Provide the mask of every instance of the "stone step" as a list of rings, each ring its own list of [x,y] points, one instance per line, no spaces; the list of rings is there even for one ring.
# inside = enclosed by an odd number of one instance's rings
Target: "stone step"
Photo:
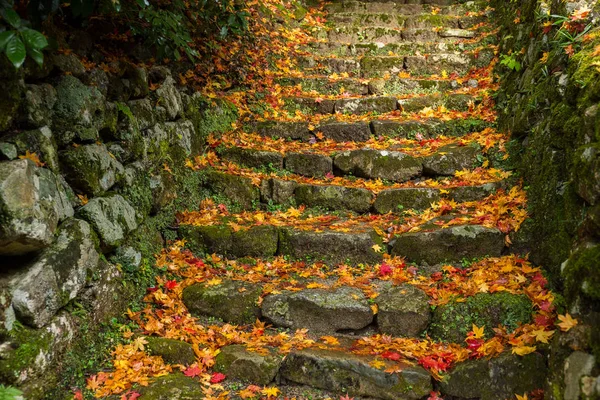
[[[317,76],[308,78],[279,78],[275,82],[283,87],[300,85],[304,92],[316,92],[320,94],[327,95],[346,93],[353,96],[372,94],[379,95],[383,94],[400,96],[404,95],[425,93],[432,94],[454,90],[464,87],[476,87],[478,83],[476,80],[460,83],[455,80],[408,78],[403,78],[393,77],[386,79],[360,79],[354,78],[332,79],[326,76]]]
[[[338,12],[340,13],[331,14],[326,18],[336,26],[351,26],[368,27],[373,26],[385,27],[395,29],[405,28],[412,29],[429,29],[437,27],[443,28],[466,29],[485,21],[485,17],[476,15],[468,16],[434,15],[430,13],[417,15],[409,15],[382,13],[348,12]]]
[[[406,28],[398,29],[376,26],[357,27],[351,26],[340,26],[327,31],[318,31],[313,35],[318,39],[325,39],[331,42],[342,42],[350,44],[367,43],[391,44],[403,41],[414,42],[454,42],[464,39],[474,39],[478,34],[474,31],[457,28],[444,28],[440,29],[428,28],[419,29],[415,28]]]
[[[323,120],[311,131],[307,122],[291,122],[269,121],[256,122],[252,125],[252,129],[262,136],[307,141],[314,137],[315,132],[322,132],[324,138],[340,142],[352,141],[357,142],[363,142],[369,140],[374,135],[378,137],[415,138],[420,136],[425,139],[434,138],[441,135],[450,136],[461,136],[473,132],[480,131],[490,126],[490,122],[474,119],[454,120],[444,121],[432,118],[413,120],[408,119],[400,121],[389,119],[375,119],[370,122],[361,121],[357,122],[339,122],[335,120]]]
[[[331,16],[338,13],[358,12],[371,13],[400,14],[403,15],[428,14],[432,14],[433,7],[437,7],[439,15],[453,15],[458,16],[479,11],[475,4],[471,6],[467,5],[457,4],[450,0],[439,0],[430,2],[414,3],[407,4],[398,2],[374,2],[347,1],[328,4],[325,8]]]
[[[316,97],[291,97],[283,98],[285,104],[284,107],[289,113],[294,114],[298,110],[305,114],[332,114],[336,113],[358,115],[375,112],[380,114],[387,113],[398,110],[405,112],[417,112],[428,107],[437,108],[444,105],[448,110],[467,111],[471,105],[475,105],[480,102],[476,96],[465,94],[457,94],[451,93],[442,95],[440,94],[421,96],[401,99],[395,96],[371,96],[350,98],[342,96],[337,96],[333,99],[329,98],[324,99]]]

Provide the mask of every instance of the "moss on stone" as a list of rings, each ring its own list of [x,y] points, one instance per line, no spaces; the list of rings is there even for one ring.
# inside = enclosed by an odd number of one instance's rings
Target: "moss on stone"
[[[600,264],[600,244],[589,248],[585,248],[578,251],[571,255],[562,273],[565,284],[565,292],[568,300],[573,302],[580,293],[588,297],[594,301],[600,300],[600,271],[598,267]]]

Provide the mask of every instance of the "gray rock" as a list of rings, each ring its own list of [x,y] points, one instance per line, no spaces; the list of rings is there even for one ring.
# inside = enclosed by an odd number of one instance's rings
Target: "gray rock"
[[[494,194],[497,190],[503,186],[503,182],[492,182],[481,185],[473,186],[461,186],[453,188],[449,190],[449,197],[458,202],[464,202],[475,201],[483,199],[490,195]]]
[[[156,99],[158,104],[166,109],[168,120],[174,120],[181,116],[183,109],[183,103],[180,95],[175,85],[174,79],[169,75],[155,92]]]
[[[5,142],[0,142],[0,160],[13,160],[17,158],[18,154],[17,148],[14,144]]]
[[[150,99],[146,98],[142,99],[132,100],[126,103],[135,119],[135,122],[129,120],[129,117],[125,116],[125,122],[129,125],[134,125],[134,127],[140,130],[144,130],[150,128],[156,123],[156,119]]]
[[[261,200],[266,203],[270,201],[276,204],[284,204],[293,200],[294,192],[297,186],[297,181],[289,181],[273,178],[267,180],[263,180],[261,183],[260,190]]]
[[[250,351],[244,345],[229,345],[221,348],[215,360],[214,370],[225,373],[228,377],[260,385],[266,385],[274,380],[278,372],[284,356],[278,353],[276,349],[268,348],[264,350],[268,353],[265,355]]]
[[[539,353],[531,353],[524,356],[515,355],[505,352],[499,356],[488,360],[484,358],[475,360],[470,360],[460,363],[447,374],[447,378],[439,383],[440,390],[443,395],[461,398],[478,398],[484,400],[500,400],[511,398],[515,393],[519,394],[528,393],[534,390],[543,388],[547,369],[543,356]]]
[[[238,204],[245,209],[251,209],[253,204],[258,202],[260,197],[258,188],[254,186],[250,178],[248,178],[214,171],[207,174],[207,186],[214,192],[225,196],[233,202]]]
[[[17,160],[0,163],[0,222],[0,255],[19,255],[42,249],[51,243],[58,223],[59,217],[49,197],[50,203],[40,195],[40,181],[35,165],[30,160]]]
[[[78,213],[80,217],[90,223],[99,236],[103,249],[111,249],[118,246],[124,240],[128,233],[136,229],[138,225],[135,210],[121,195],[116,194],[105,197],[92,198],[87,204],[80,209]]]
[[[51,56],[51,61],[54,66],[61,74],[68,75],[72,75],[78,77],[80,77],[86,73],[86,69],[85,67],[76,54],[72,53],[68,54],[62,53],[53,53]]]
[[[70,148],[60,152],[59,156],[65,175],[66,179],[74,188],[78,189],[91,196],[98,196],[103,194],[115,185],[121,178],[124,172],[122,164],[115,159],[108,151],[104,144],[91,144]]]
[[[374,112],[385,113],[393,111],[397,109],[397,99],[394,97],[387,97],[383,96],[381,97],[370,97],[355,99],[347,99],[337,100],[335,103],[335,112],[351,114],[362,114],[370,112]]]
[[[429,298],[426,293],[412,285],[405,284],[387,289],[376,298],[378,308],[377,323],[380,330],[383,333],[395,336],[416,337],[420,335],[427,327],[431,318],[429,302]]]
[[[235,324],[250,324],[254,323],[260,314],[257,303],[262,290],[260,285],[239,281],[226,280],[217,285],[211,286],[203,284],[196,284],[186,287],[183,291],[182,296],[182,300],[191,313],[215,317],[227,322]]]
[[[342,330],[359,330],[370,324],[373,319],[373,313],[363,293],[359,289],[347,287],[342,287],[334,289],[307,289],[296,292],[285,292],[265,297],[261,306],[262,315],[268,319],[276,326],[297,329],[305,328],[314,333],[325,334],[332,334]]]
[[[191,365],[196,362],[196,356],[192,345],[180,340],[157,337],[146,337],[148,350],[151,355],[161,356],[166,363],[173,364]]]
[[[371,131],[368,123],[364,122],[344,123],[346,122],[332,122],[322,124],[317,127],[316,130],[322,132],[325,138],[341,142],[351,141],[362,142],[369,140],[371,137]]]
[[[59,222],[74,215],[74,211],[72,201],[74,194],[70,192],[70,188],[60,175],[56,175],[50,170],[43,168],[39,168],[36,172],[39,178],[39,191],[40,199],[50,206],[54,213],[58,216]]]
[[[116,251],[114,257],[110,260],[112,261],[126,266],[136,268],[140,266],[142,259],[142,254],[131,246],[127,246],[123,247],[119,247]]]
[[[400,235],[395,237],[391,255],[404,256],[409,260],[418,263],[424,262],[431,265],[437,264],[448,261],[458,261],[466,257],[471,258],[488,256],[499,257],[504,247],[504,235],[500,230],[477,225],[461,225],[444,228],[434,228],[430,231],[413,232]]]
[[[15,279],[15,287],[12,294],[12,306],[18,319],[22,322],[37,328],[41,327],[49,323],[59,309],[77,296],[86,283],[87,276],[97,268],[99,255],[95,248],[93,233],[89,225],[84,220],[70,219],[61,225],[56,241],[40,255],[38,259],[27,270],[23,275]]]
[[[439,190],[426,188],[401,188],[399,189],[387,189],[377,194],[373,207],[376,212],[383,214],[390,212],[397,212],[402,210],[413,209],[421,210],[429,208],[432,203],[439,201],[441,197]]]
[[[298,185],[294,191],[296,202],[311,207],[322,207],[326,209],[335,210],[347,209],[361,213],[367,213],[370,209],[373,198],[373,194],[367,189],[328,185],[329,186],[313,185]]]
[[[332,172],[333,166],[332,160],[329,156],[313,153],[288,153],[285,157],[285,168],[290,171],[297,174],[310,177],[320,177]]]
[[[380,262],[383,255],[374,251],[372,247],[376,244],[383,246],[379,237],[372,229],[365,232],[345,232],[327,231],[321,232],[297,230],[290,228],[281,228],[278,253],[282,255],[287,255],[297,259],[321,260],[333,264],[342,263],[348,261],[353,264],[364,263],[374,264]]]
[[[255,124],[257,132],[261,135],[269,137],[274,137],[294,139],[307,140],[311,138],[312,134],[308,129],[308,123],[302,122],[287,122],[267,121],[265,122],[259,122]]]
[[[427,371],[420,367],[407,367],[398,373],[388,373],[370,366],[369,363],[374,359],[364,356],[358,356],[351,353],[315,349],[309,350],[294,351],[289,354],[284,361],[280,371],[282,378],[292,382],[307,385],[340,393],[347,393],[351,396],[361,396],[393,400],[419,399],[429,394],[433,389],[431,377]]]
[[[423,159],[423,173],[430,175],[443,175],[450,176],[455,174],[455,172],[465,169],[472,169],[477,161],[477,156],[479,152],[478,148],[474,146],[465,146],[449,145],[441,148],[434,154]]]
[[[365,178],[379,178],[392,181],[403,182],[420,175],[422,171],[422,166],[420,161],[404,153],[392,151],[384,151],[368,149],[363,149],[344,152],[336,156],[334,160],[334,166],[345,174],[351,174]]]
[[[596,364],[594,356],[580,351],[575,351],[566,359],[564,369],[565,377],[564,375],[565,385],[564,400],[576,400],[580,398],[581,392],[581,378],[592,373],[593,369]]]
[[[37,129],[20,132],[6,137],[6,141],[12,143],[16,146],[18,153],[24,155],[28,151],[31,153],[35,153],[44,164],[43,165],[55,172],[59,172],[59,167],[57,147],[52,131],[46,126]]]
[[[205,398],[203,388],[196,378],[187,377],[180,373],[172,373],[152,380],[146,387],[141,387],[137,390],[143,397],[144,400],[197,400]]]
[[[22,113],[20,118],[22,123],[29,128],[36,128],[45,126],[51,124],[52,120],[54,106],[57,100],[56,90],[49,84],[31,85],[26,85],[26,90],[22,105]]]
[[[272,167],[278,169],[283,169],[283,156],[278,152],[254,150],[255,149],[247,149],[236,147],[230,147],[232,148],[227,148],[220,152],[221,159],[235,163],[245,167],[256,168],[261,168]]]

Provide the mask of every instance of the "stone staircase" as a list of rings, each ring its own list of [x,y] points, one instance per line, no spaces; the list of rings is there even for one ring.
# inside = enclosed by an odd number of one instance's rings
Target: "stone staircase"
[[[190,314],[201,319],[212,318],[262,332],[264,347],[246,339],[221,347],[214,367],[229,378],[260,385],[278,384],[283,396],[302,398],[337,398],[422,399],[434,391],[453,398],[507,399],[538,389],[543,383],[546,366],[543,356],[536,351],[522,356],[501,349],[492,358],[479,356],[464,342],[476,324],[484,324],[488,340],[494,329],[505,334],[532,320],[533,304],[525,294],[488,289],[511,280],[512,267],[520,272],[524,261],[510,255],[510,237],[526,216],[523,194],[503,166],[505,135],[493,129],[491,65],[494,55],[487,12],[478,4],[439,0],[383,3],[347,1],[327,5],[329,27],[314,31],[314,39],[295,59],[296,69],[276,77],[278,117],[255,114],[244,128],[208,140],[212,152],[196,159],[194,168],[206,169],[207,186],[239,207],[234,213],[211,201],[178,216],[179,236],[197,256],[213,254],[211,268],[181,275],[189,279],[180,297]],[[183,375],[163,376],[139,391],[148,398],[161,398],[158,391],[168,388],[171,398],[191,399],[200,393]],[[487,270],[500,263],[509,263],[504,276],[472,290],[466,297],[450,295],[455,277],[467,283],[474,272]],[[414,357],[427,347],[430,355]],[[450,301],[439,301],[445,289]]]

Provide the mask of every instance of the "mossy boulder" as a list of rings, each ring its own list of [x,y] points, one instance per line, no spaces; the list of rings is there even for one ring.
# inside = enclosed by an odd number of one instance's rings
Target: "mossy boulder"
[[[115,194],[105,197],[98,197],[91,200],[78,211],[77,215],[82,219],[88,221],[97,233],[100,239],[101,247],[105,250],[113,249],[122,243],[128,234],[137,228],[138,222],[135,209],[119,194]]]
[[[48,168],[55,172],[58,172],[59,166],[57,147],[52,131],[46,126],[45,126],[38,129],[23,131],[16,134],[7,136],[4,140],[15,145],[20,156],[23,155],[28,151],[31,153],[35,153],[44,164]]]
[[[404,153],[392,151],[365,149],[360,150],[348,151],[341,153],[335,157],[334,162],[335,168],[345,174],[351,174],[360,177],[374,179],[378,178],[391,181],[402,182],[409,180],[420,175],[423,169],[421,161]]]
[[[157,337],[146,337],[147,343],[146,347],[151,355],[161,356],[166,363],[173,364],[191,365],[196,362],[196,356],[191,344],[185,342],[180,340]]]
[[[467,169],[471,169],[476,165],[479,152],[478,146],[470,146],[449,145],[439,148],[437,152],[432,155],[428,156],[423,159],[423,172],[428,175],[439,176],[453,176],[455,172]]]
[[[158,105],[166,110],[166,115],[169,120],[174,120],[181,116],[182,116],[184,110],[183,105],[182,98],[176,87],[176,82],[171,76],[167,76],[160,87],[154,92],[154,97]]]
[[[260,188],[261,200],[266,203],[271,202],[275,204],[284,204],[292,202],[294,197],[294,192],[298,185],[296,181],[290,181],[274,178],[266,180],[262,180]]]
[[[345,209],[355,211],[360,213],[364,213],[370,211],[373,195],[369,190],[360,188],[350,188],[341,186],[299,185],[294,191],[296,202],[311,207],[320,207],[332,210],[341,210]]]
[[[265,354],[261,354],[248,350],[244,345],[230,345],[221,348],[215,360],[215,370],[226,374],[228,377],[260,385],[266,385],[272,382],[275,378],[278,372],[284,356],[279,354],[276,349],[268,348],[264,349]]]
[[[595,145],[588,145],[579,150],[577,156],[577,166],[574,170],[577,190],[577,193],[589,203],[593,205],[600,201],[600,144],[596,143]]]
[[[429,208],[432,203],[439,201],[441,197],[439,190],[426,188],[402,188],[400,189],[387,189],[377,194],[373,207],[376,212],[383,214],[390,212],[397,212],[402,210],[411,209],[423,210]]]
[[[250,324],[254,323],[260,314],[260,310],[257,304],[259,297],[262,292],[262,286],[241,281],[226,280],[221,283],[216,285],[200,284],[195,284],[184,289],[182,295],[182,300],[190,312],[197,315],[210,316],[222,319],[223,321],[235,324]]]
[[[95,196],[102,195],[116,184],[122,177],[124,170],[122,164],[115,159],[109,152],[104,144],[92,144],[75,147],[59,152],[60,162],[67,181],[75,188],[90,196]]]
[[[448,261],[459,261],[463,258],[491,256],[499,257],[504,247],[504,234],[496,228],[489,228],[479,225],[460,225],[446,228],[432,227],[430,231],[425,231],[406,233],[395,236],[391,254],[405,257],[410,261],[432,265]]]
[[[2,95],[0,98],[0,132],[7,130],[11,127],[18,118],[19,111],[22,100],[23,93],[25,92],[25,86],[22,77],[22,73],[15,71],[13,66],[9,62],[7,58],[4,58],[0,63],[0,76],[2,80]]]
[[[24,95],[23,102],[21,106],[20,121],[23,125],[29,128],[40,128],[44,126],[50,126],[52,123],[53,109],[57,99],[57,93],[53,86],[49,84],[42,84],[38,85],[26,85],[26,89]]]
[[[259,202],[260,197],[258,187],[254,186],[252,180],[249,178],[233,175],[220,172],[212,171],[206,175],[207,187],[217,194],[224,195],[234,203],[237,204],[244,209],[251,209],[255,204]]]
[[[544,387],[547,370],[543,355],[536,352],[521,356],[506,352],[497,357],[489,359],[484,358],[476,360],[470,360],[459,363],[447,374],[447,378],[439,383],[440,390],[443,395],[459,398],[478,398],[484,400],[502,400],[512,397],[516,393],[528,393]]]
[[[378,307],[377,324],[382,333],[395,336],[416,337],[420,335],[427,327],[431,318],[429,302],[429,298],[426,293],[412,285],[400,285],[388,289],[382,292],[376,299]]]
[[[141,394],[144,400],[197,400],[205,397],[202,385],[195,379],[184,375],[180,373],[173,373],[150,380],[148,386],[138,388],[137,392]]]
[[[274,137],[298,140],[307,140],[311,138],[312,134],[308,127],[308,123],[304,122],[288,122],[266,121],[264,122],[258,122],[254,124],[256,131],[260,134],[267,137]]]
[[[480,327],[485,327],[486,336],[492,336],[493,329],[500,325],[505,327],[510,333],[520,325],[530,322],[533,309],[531,301],[525,295],[517,295],[506,292],[499,292],[494,294],[482,293],[467,298],[465,302],[453,302],[440,306],[435,309],[428,333],[433,339],[458,343],[462,343],[474,324]]]
[[[288,153],[285,157],[285,168],[290,171],[297,174],[310,177],[321,177],[333,171],[333,162],[330,156],[313,153]]]
[[[310,350],[293,351],[284,360],[280,373],[285,380],[299,384],[307,385],[340,393],[347,393],[351,396],[361,396],[393,400],[419,399],[429,394],[433,389],[431,377],[427,371],[420,367],[405,367],[398,373],[388,373],[368,365],[374,358],[359,356],[346,352],[314,349]]]
[[[373,319],[373,313],[362,291],[347,286],[333,289],[307,289],[296,292],[284,292],[280,294],[270,295],[264,298],[261,308],[263,317],[267,318],[276,326],[297,329],[308,329],[311,333],[326,334],[333,334],[342,330],[359,330],[370,324]]]
[[[295,259],[318,260],[333,264],[348,262],[352,264],[364,263],[375,264],[382,261],[382,253],[377,252],[372,248],[376,244],[384,248],[381,238],[372,230],[367,228],[365,232],[346,232],[326,231],[322,232],[297,230],[292,228],[281,228],[280,230],[278,254],[290,256]]]
[[[327,99],[320,101],[316,101],[316,99],[311,97],[295,97],[291,98],[284,98],[284,109],[288,111],[288,113],[293,114],[298,110],[308,114],[333,114],[334,110],[335,100]]]
[[[492,182],[480,185],[470,186],[460,186],[449,189],[449,197],[459,203],[463,202],[467,202],[480,200],[493,194],[499,189],[506,185],[506,181],[501,181],[499,182]]]
[[[571,301],[575,301],[580,294],[593,301],[598,301],[600,298],[600,272],[597,267],[600,263],[600,245],[596,245],[587,246],[577,250],[569,258],[562,269],[561,274],[564,280],[565,290],[567,298]]]

